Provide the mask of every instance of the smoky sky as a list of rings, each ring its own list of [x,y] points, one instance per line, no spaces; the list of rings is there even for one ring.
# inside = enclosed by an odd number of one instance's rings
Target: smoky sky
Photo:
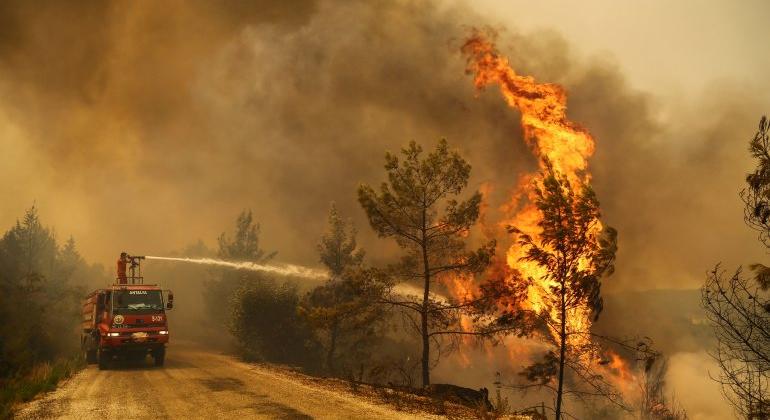
[[[392,260],[394,247],[373,235],[354,196],[358,183],[378,184],[384,179],[383,156],[414,139],[428,148],[444,137],[473,164],[471,188],[492,184],[491,209],[503,204],[521,173],[537,167],[522,139],[518,113],[506,107],[495,87],[475,93],[458,48],[470,27],[494,26],[499,32],[498,44],[518,73],[566,85],[570,118],[590,130],[598,142],[591,166],[606,222],[619,230],[617,273],[605,283],[609,289],[695,288],[710,265],[747,263],[764,257],[743,223],[737,191],[751,165],[745,147],[765,104],[744,86],[721,83],[663,116],[653,97],[632,88],[613,61],[578,57],[567,40],[554,31],[518,33],[515,21],[505,25],[480,17],[465,3],[386,1],[348,2],[311,1],[203,2],[8,2],[0,5],[0,140],[2,147],[0,221],[9,226],[33,202],[62,238],[72,234],[89,260],[108,263],[121,251],[161,255],[200,239],[211,245],[242,209],[250,208],[261,225],[263,247],[278,251],[278,261],[317,265],[315,249],[331,201],[356,223],[361,242],[374,262]]]

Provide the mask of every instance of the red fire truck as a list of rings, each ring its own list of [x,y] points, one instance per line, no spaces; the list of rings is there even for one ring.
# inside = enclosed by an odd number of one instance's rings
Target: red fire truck
[[[87,363],[98,363],[99,369],[106,369],[114,359],[144,359],[149,353],[153,358],[156,366],[163,366],[165,357],[166,345],[169,341],[169,330],[165,311],[173,308],[173,294],[168,290],[163,290],[157,285],[144,283],[139,262],[145,258],[122,253],[118,265],[117,282],[110,287],[93,291],[83,301],[83,315],[81,345]],[[130,272],[126,272],[127,266]]]

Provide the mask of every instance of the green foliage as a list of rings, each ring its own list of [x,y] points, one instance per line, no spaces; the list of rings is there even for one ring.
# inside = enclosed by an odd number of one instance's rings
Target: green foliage
[[[329,269],[330,277],[328,282],[310,291],[301,302],[299,312],[314,330],[324,348],[325,355],[324,362],[326,370],[333,375],[341,370],[351,373],[352,369],[367,361],[373,346],[380,341],[381,336],[380,331],[386,320],[385,310],[379,305],[387,279],[379,270],[362,268],[364,252],[357,248],[354,229],[339,216],[336,206],[332,205],[329,215],[327,232],[323,235],[318,245],[320,260]]]
[[[422,357],[423,385],[429,385],[431,341],[440,345],[442,337],[451,335],[459,320],[459,312],[468,307],[464,302],[454,302],[436,298],[430,292],[441,278],[464,273],[478,273],[485,269],[494,253],[495,242],[491,242],[474,251],[466,251],[466,237],[478,218],[481,194],[477,191],[464,201],[458,201],[458,195],[467,187],[471,166],[455,151],[450,151],[445,140],[441,140],[435,150],[423,157],[421,147],[413,141],[401,151],[402,158],[387,153],[385,168],[389,180],[382,183],[378,192],[366,184],[358,188],[359,202],[367,214],[370,224],[380,237],[393,238],[405,252],[400,264],[392,269],[393,274],[403,281],[419,283],[423,293],[418,298],[393,295],[387,301],[402,309],[422,341]]]
[[[236,292],[233,300],[230,330],[242,347],[247,357],[267,361],[312,367],[318,365],[318,346],[314,339],[313,332],[298,313],[297,309],[300,299],[297,286],[287,283],[279,284],[272,280],[245,281]]]
[[[770,247],[770,136],[768,132],[770,128],[770,123],[764,115],[760,120],[758,130],[749,143],[749,150],[752,156],[756,161],[756,167],[754,171],[746,176],[746,187],[740,192],[740,196],[744,203],[744,219],[747,225],[759,233],[759,239],[766,247]],[[756,280],[763,290],[770,290],[770,267],[760,263],[755,263],[748,266],[753,272]]]
[[[8,416],[13,403],[30,399],[39,392],[53,389],[58,381],[81,366],[72,355],[80,357],[79,350],[80,299],[85,295],[86,289],[108,278],[101,267],[88,265],[79,254],[73,238],[69,238],[63,246],[59,245],[53,231],[41,223],[37,210],[34,206],[25,212],[25,216],[0,238],[0,337],[0,419]]]
[[[359,267],[346,270],[340,277],[333,279],[309,292],[300,305],[300,313],[317,334],[326,354],[324,363],[328,373],[335,374],[344,372],[349,373],[355,368],[369,361],[372,350],[381,340],[384,326],[387,320],[384,308],[379,304],[383,290],[383,285],[387,280],[380,271],[373,269],[364,269]]]
[[[225,260],[260,263],[267,262],[275,256],[276,252],[266,252],[260,246],[259,240],[260,226],[253,221],[252,211],[242,211],[235,221],[235,229],[231,237],[226,233],[222,233],[218,239],[218,248],[217,256]],[[230,321],[231,303],[237,290],[247,282],[262,279],[263,275],[257,272],[225,270],[216,271],[215,277],[206,282],[204,292],[204,300],[206,305],[209,321],[214,325],[225,325]]]
[[[36,365],[77,351],[79,342],[80,300],[85,292],[85,286],[95,283],[97,278],[105,278],[101,268],[88,266],[78,254],[74,241],[71,237],[64,246],[60,247],[52,230],[43,226],[39,218],[37,210],[34,206],[0,239],[0,317],[3,321],[0,325],[0,378],[22,373]]]
[[[348,228],[346,222],[340,217],[335,204],[332,204],[328,218],[328,226],[327,231],[322,237],[317,247],[320,256],[320,260],[328,269],[332,277],[338,277],[348,268],[358,266],[362,263],[364,256],[364,250],[357,248],[356,237],[356,232],[354,227]]]
[[[78,355],[68,358],[60,359],[52,363],[46,362],[37,365],[27,374],[0,381],[0,419],[11,418],[13,404],[32,400],[37,394],[53,390],[61,380],[69,377],[85,366],[82,356]]]
[[[243,210],[236,219],[234,236],[231,239],[226,233],[222,233],[218,239],[218,243],[219,247],[218,256],[223,259],[237,261],[264,262],[274,257],[277,252],[267,253],[261,249],[259,243],[259,238],[260,228],[259,224],[254,222],[252,212]]]

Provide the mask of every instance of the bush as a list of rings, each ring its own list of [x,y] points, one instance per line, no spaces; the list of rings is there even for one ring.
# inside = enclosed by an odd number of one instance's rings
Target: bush
[[[54,362],[44,362],[35,366],[24,376],[11,378],[4,381],[0,380],[0,419],[10,418],[14,404],[32,400],[38,393],[54,390],[60,381],[69,377],[84,366],[83,358],[79,355],[66,359],[60,359]]]
[[[247,281],[237,290],[232,303],[233,310],[230,330],[241,346],[245,356],[252,359],[297,365],[307,368],[317,368],[319,360],[319,347],[313,336],[312,330],[299,315],[297,310],[300,299],[296,285],[288,283],[277,283],[273,280]]]

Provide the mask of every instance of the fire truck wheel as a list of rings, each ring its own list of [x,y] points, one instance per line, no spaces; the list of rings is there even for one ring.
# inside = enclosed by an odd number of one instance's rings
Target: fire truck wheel
[[[109,354],[105,352],[100,348],[97,350],[97,354],[96,356],[99,370],[104,370],[108,368],[110,359],[109,358]]]
[[[87,364],[95,364],[97,361],[97,352],[96,350],[86,349],[85,351],[84,349],[85,360]]]
[[[159,348],[153,352],[153,357],[155,366],[162,366],[164,365],[165,353],[165,348]]]

